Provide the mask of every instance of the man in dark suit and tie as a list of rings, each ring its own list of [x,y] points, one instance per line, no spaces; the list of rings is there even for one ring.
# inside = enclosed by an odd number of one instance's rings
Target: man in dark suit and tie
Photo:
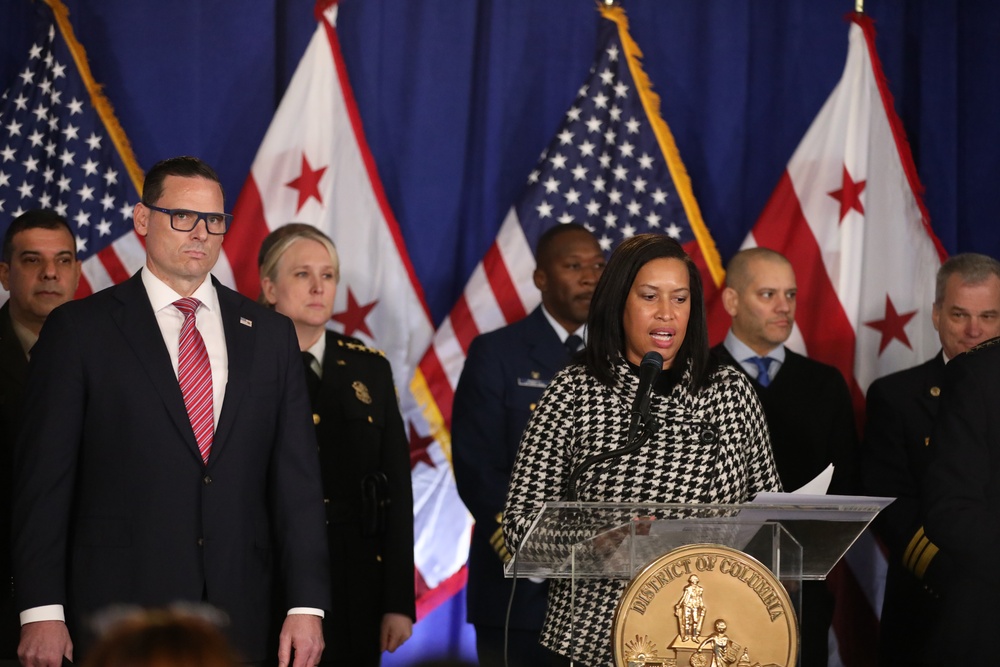
[[[760,247],[738,251],[727,267],[726,286],[722,295],[723,305],[732,318],[732,326],[723,343],[712,349],[714,358],[742,370],[751,379],[766,416],[775,461],[783,487],[787,492],[799,489],[833,467],[829,487],[814,491],[844,494],[858,493],[857,433],[851,397],[845,380],[837,369],[796,353],[785,346],[793,330],[798,291],[796,277],[790,262],[778,252]],[[802,665],[827,665],[828,633],[832,616],[833,600],[824,582],[807,582],[803,589]]]
[[[546,385],[582,346],[584,329],[594,288],[604,268],[605,259],[597,240],[584,226],[566,223],[546,230],[537,243],[534,282],[541,293],[541,305],[520,321],[476,338],[470,346],[454,399],[452,431],[453,457],[458,493],[476,520],[469,557],[468,620],[476,626],[479,663],[487,667],[504,665],[506,631],[507,667],[547,665],[552,655],[538,641],[547,603],[547,585],[518,579],[507,628],[507,609],[513,581],[504,577],[503,566],[510,557],[504,544],[500,523],[509,480],[522,432]]]
[[[49,313],[56,307],[73,298],[80,278],[80,263],[77,259],[75,238],[66,220],[52,210],[32,209],[15,218],[4,234],[3,258],[0,262],[0,282],[9,293],[9,299],[0,309],[0,490],[0,569],[0,660],[16,660],[20,627],[13,597],[10,540],[12,510],[10,493],[12,474],[14,441],[20,424],[24,389],[30,352]]]
[[[920,482],[931,464],[931,436],[945,384],[945,367],[951,360],[983,342],[1000,335],[1000,262],[982,254],[968,253],[950,257],[938,271],[932,320],[942,346],[941,351],[923,364],[885,376],[872,383],[867,392],[867,417],[862,450],[862,476],[865,493],[897,499],[877,516],[874,526],[889,551],[885,593],[879,631],[879,663],[882,667],[939,665],[943,655],[949,654],[954,636],[940,637],[940,629],[946,616],[942,598],[958,566],[951,553],[938,547],[925,532],[920,513]]]
[[[280,576],[287,610],[277,651],[279,665],[313,667],[323,652],[321,617],[330,602],[319,463],[299,353],[291,322],[207,278],[217,259],[229,221],[217,175],[197,158],[181,157],[158,162],[146,176],[142,201],[133,208],[134,227],[146,243],[146,266],[128,281],[52,311],[34,349],[25,396],[24,422],[15,452],[14,575],[22,626],[19,656],[27,667],[54,667],[73,655],[73,640],[86,649],[89,619],[107,605],[164,606],[174,602],[206,602],[229,615],[228,636],[247,662],[273,660],[275,647],[267,647],[273,572]]]

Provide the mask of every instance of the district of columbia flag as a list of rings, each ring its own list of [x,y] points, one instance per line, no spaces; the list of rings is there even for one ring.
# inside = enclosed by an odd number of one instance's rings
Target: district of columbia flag
[[[83,45],[75,37],[68,11],[60,0],[34,1],[33,42],[12,85],[0,95],[0,238],[12,220],[30,208],[50,208],[66,219],[75,234],[78,258],[83,262],[77,298],[125,280],[145,263],[145,249],[132,227],[132,209],[139,200],[143,175],[132,153],[129,142],[99,84],[94,80]],[[0,302],[5,301],[8,293],[0,288]]]
[[[600,6],[598,44],[592,68],[557,131],[528,178],[524,192],[507,213],[495,240],[471,275],[458,302],[435,333],[432,346],[421,361],[413,385],[437,440],[450,450],[451,404],[469,345],[476,336],[522,319],[541,299],[531,277],[535,266],[534,249],[540,235],[553,224],[582,223],[595,234],[604,252],[610,252],[622,240],[643,232],[666,233],[679,241],[700,267],[707,296],[716,293],[723,276],[720,258],[702,218],[670,129],[660,115],[660,101],[641,65],[641,52],[628,33],[627,17],[621,7]]]
[[[783,253],[794,266],[798,287],[796,325],[789,347],[841,370],[854,396],[857,415],[864,415],[864,393],[874,378],[927,361],[940,347],[931,319],[936,273],[946,255],[930,227],[911,153],[876,53],[874,27],[868,16],[851,15],[848,55],[842,77],[799,144],[768,203],[742,247],[764,246]],[[830,577],[838,597],[833,629],[837,648],[830,665],[873,666],[885,571],[884,556],[867,531],[846,557],[847,567],[838,567]],[[713,341],[721,340],[729,323],[726,317],[725,326],[712,329]],[[722,310],[717,301],[712,310]]]
[[[429,427],[408,389],[418,361],[430,343],[433,331],[430,315],[395,218],[389,206],[364,136],[361,122],[343,62],[336,26],[337,4],[320,1],[316,7],[317,28],[264,137],[234,209],[234,223],[224,242],[222,264],[229,266],[237,289],[253,299],[260,293],[256,260],[261,242],[269,231],[290,222],[310,223],[328,234],[337,246],[342,266],[331,327],[383,350],[390,361],[411,446],[418,618],[424,616],[438,600],[462,588],[472,523],[458,498],[448,458],[429,435]]]

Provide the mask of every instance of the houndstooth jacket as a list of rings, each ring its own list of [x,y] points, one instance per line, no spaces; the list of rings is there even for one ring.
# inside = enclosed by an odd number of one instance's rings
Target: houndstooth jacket
[[[651,441],[634,454],[609,459],[587,470],[577,482],[579,502],[664,503],[735,503],[750,500],[757,492],[781,490],[763,412],[749,381],[738,370],[722,365],[711,370],[708,383],[697,395],[690,392],[688,371],[666,397],[653,392],[651,414],[662,425]],[[545,391],[523,434],[509,488],[503,520],[506,542],[517,549],[543,503],[564,498],[568,476],[581,461],[597,453],[623,447],[626,443],[631,406],[639,380],[622,359],[615,367],[615,387],[602,386],[583,365],[571,365],[556,376]],[[611,618],[627,581],[592,579],[575,582],[578,614],[576,627],[572,629],[570,580],[560,579],[550,583],[549,605],[542,636],[543,645],[582,664],[597,666],[611,665]],[[712,443],[700,437],[708,426],[717,436]]]

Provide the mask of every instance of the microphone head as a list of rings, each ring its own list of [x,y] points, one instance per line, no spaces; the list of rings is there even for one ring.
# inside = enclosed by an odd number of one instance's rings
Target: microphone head
[[[640,364],[640,369],[642,369],[650,366],[654,367],[658,371],[662,369],[663,363],[663,359],[660,353],[656,351],[650,351],[644,355]]]

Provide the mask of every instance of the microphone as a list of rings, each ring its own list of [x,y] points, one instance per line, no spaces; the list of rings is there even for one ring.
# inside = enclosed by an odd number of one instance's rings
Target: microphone
[[[645,354],[640,364],[638,389],[632,405],[631,415],[627,443],[633,442],[640,425],[648,421],[652,386],[662,368],[663,360],[662,356],[657,351],[652,351]]]
[[[593,455],[584,460],[573,469],[567,481],[567,488],[564,501],[577,501],[577,483],[583,472],[596,464],[609,459],[633,453],[639,450],[659,427],[658,423],[649,416],[651,389],[657,376],[662,369],[663,359],[658,352],[653,351],[646,354],[641,361],[639,373],[639,387],[632,407],[628,438],[624,447]],[[638,433],[640,424],[644,426],[642,433]]]

